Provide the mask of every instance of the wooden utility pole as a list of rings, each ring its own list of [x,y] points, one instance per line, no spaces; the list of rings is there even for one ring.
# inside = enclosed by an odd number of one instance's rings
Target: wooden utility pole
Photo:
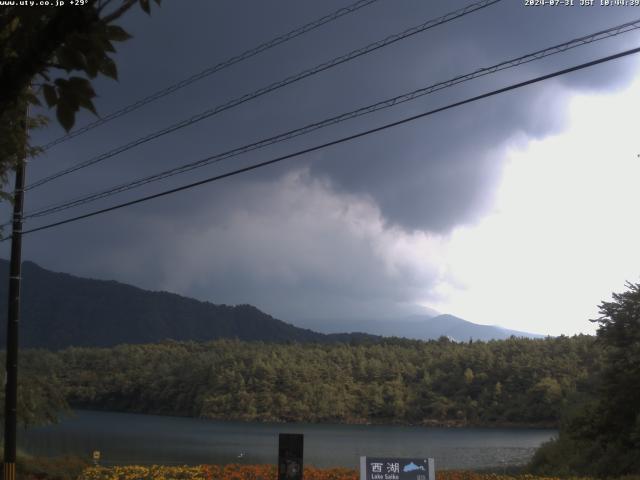
[[[18,361],[18,331],[20,315],[21,259],[21,249],[25,172],[27,145],[27,127],[28,110],[25,114],[23,127],[25,135],[23,149],[16,165],[11,247],[7,328],[6,345],[5,411],[4,460],[4,480],[16,480],[17,387]]]

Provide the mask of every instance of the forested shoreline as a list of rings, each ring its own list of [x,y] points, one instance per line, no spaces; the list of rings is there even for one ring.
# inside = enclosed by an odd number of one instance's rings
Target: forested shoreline
[[[557,426],[563,409],[589,393],[601,361],[601,353],[593,336],[576,336],[540,339],[513,338],[501,341],[458,343],[444,339],[425,342],[390,338],[381,342],[358,344],[278,344],[221,340],[205,343],[169,341],[157,344],[126,345],[110,348],[70,348],[58,352],[30,351],[25,355],[24,369],[28,372],[30,363],[47,364],[48,385],[55,384],[70,406],[81,408],[242,421],[368,423],[457,426]]]

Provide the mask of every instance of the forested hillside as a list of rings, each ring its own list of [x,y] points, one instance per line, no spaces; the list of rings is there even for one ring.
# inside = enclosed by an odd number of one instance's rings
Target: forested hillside
[[[571,338],[521,339],[488,342],[456,343],[445,340],[425,342],[404,340],[388,340],[372,344],[293,344],[289,345],[223,340],[207,343],[166,342],[159,344],[121,346],[109,349],[69,348],[56,354],[64,370],[59,376],[69,402],[77,407],[225,419],[269,421],[356,422],[471,425],[556,425],[562,408],[575,396],[587,391],[601,360],[601,353],[591,336],[579,336]]]
[[[114,281],[94,280],[46,270],[31,262],[23,262],[23,276],[20,342],[23,347],[57,349],[72,346],[111,346],[124,343],[148,343],[162,341],[166,339],[206,341],[221,338],[233,338],[274,342],[313,342],[356,341],[374,336],[359,333],[326,335],[291,325],[275,318],[250,305],[217,305],[166,292],[152,292]],[[8,262],[0,259],[0,312],[7,312]],[[6,332],[0,328],[0,344],[4,345]]]

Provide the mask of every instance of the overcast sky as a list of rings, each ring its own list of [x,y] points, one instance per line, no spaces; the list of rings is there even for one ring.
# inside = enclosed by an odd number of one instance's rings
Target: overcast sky
[[[640,166],[637,119],[640,102],[640,60],[632,56],[461,107],[261,169],[125,209],[25,236],[22,256],[46,268],[94,278],[113,279],[153,290],[166,290],[217,303],[250,303],[285,321],[313,326],[313,319],[400,319],[430,308],[475,322],[552,335],[594,332],[598,304],[629,281],[640,282],[640,227],[638,217]],[[326,71],[28,192],[26,211],[92,192],[279,133],[640,17],[640,7],[579,7],[524,6],[524,0],[504,1]],[[379,0],[372,5],[198,82],[137,111],[49,150],[28,166],[28,183],[352,50],[471,3],[457,0]],[[118,47],[119,82],[103,80],[96,82],[98,111],[103,115],[349,3],[345,1],[277,0],[167,1],[149,17],[136,9],[122,23],[136,37]],[[632,32],[450,88],[432,95],[85,206],[26,224],[29,228],[193,181],[351,134],[540,75],[640,45],[640,35]],[[34,135],[35,143],[47,142],[63,133],[56,124]],[[90,115],[81,115],[78,126],[91,121]],[[7,241],[0,252],[8,258]]]

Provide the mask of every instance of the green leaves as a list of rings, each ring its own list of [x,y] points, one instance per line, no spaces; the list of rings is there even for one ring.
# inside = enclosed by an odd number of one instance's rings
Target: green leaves
[[[58,101],[58,96],[55,87],[50,84],[43,84],[43,93],[46,102],[49,107],[56,105]]]
[[[141,7],[145,13],[150,14],[150,4],[149,0],[140,0],[140,5]]]
[[[87,64],[82,51],[69,44],[65,44],[59,48],[56,52],[57,63],[58,67],[67,71],[78,70],[86,70]]]
[[[107,25],[106,30],[107,38],[112,41],[119,41],[119,42],[128,40],[133,37],[128,33],[121,27],[116,25]]]
[[[101,75],[118,80],[117,64],[111,54],[115,52],[113,42],[124,42],[132,37],[121,26],[111,24],[137,2],[125,2],[122,6],[105,13],[92,4],[81,10],[74,9],[75,15],[58,15],[55,10],[30,11],[17,10],[4,18],[0,30],[0,74],[11,72],[14,83],[21,84],[25,91],[36,76],[41,80],[37,93],[43,104],[55,109],[57,119],[67,132],[74,126],[77,112],[82,108],[97,114],[93,99],[96,95],[89,80]],[[24,49],[20,46],[40,41],[43,31],[51,31],[43,45],[33,45],[33,50],[42,53],[30,63],[20,59]],[[0,159],[15,157],[16,147],[11,147],[2,152],[2,147],[16,136],[3,135],[4,140],[0,142]],[[0,117],[9,110],[8,106],[13,104],[11,89],[4,89],[7,78],[3,80],[3,89],[0,94],[5,92]],[[41,104],[37,96],[28,99],[29,104]],[[3,169],[0,165],[0,184],[4,184]],[[21,72],[20,68],[25,69],[24,65],[29,65],[30,72]],[[142,7],[149,10],[147,1]]]
[[[114,61],[110,58],[106,57],[103,61],[99,68],[100,73],[104,74],[104,75],[116,80],[118,79],[118,74],[116,65]]]
[[[99,8],[99,2],[90,2],[81,8],[7,8],[1,12],[0,31],[0,127],[0,189],[8,183],[10,172],[25,154],[35,154],[40,150],[26,145],[23,124],[27,104],[35,105],[46,104],[50,108],[55,108],[56,117],[65,130],[69,131],[74,125],[77,112],[82,108],[97,114],[92,100],[96,95],[89,81],[101,75],[117,80],[118,74],[116,63],[111,55],[115,50],[113,42],[124,42],[132,37],[122,27],[113,24],[138,2],[148,14],[151,10],[151,2],[147,0],[121,0],[111,4],[106,8]],[[32,117],[29,123],[34,127],[45,123],[42,117]],[[37,96],[28,91],[30,85],[38,86]],[[7,196],[0,190],[0,201]],[[160,5],[160,0],[155,0],[156,5]]]
[[[139,2],[142,9],[145,13],[149,14],[151,13],[150,4],[150,0],[140,0]],[[161,0],[154,0],[155,2],[158,6],[161,4]]]
[[[89,80],[79,77],[72,77],[68,79],[58,79],[54,82],[57,96],[57,100],[55,105],[57,105],[56,114],[58,120],[65,130],[69,131],[74,125],[76,112],[82,107],[98,115],[92,100],[96,95],[94,90]]]
[[[56,112],[56,118],[66,131],[69,131],[73,126],[75,122],[75,112],[77,111],[72,108],[69,103],[59,103]]]
[[[597,345],[604,353],[603,359],[597,363],[601,369],[590,389],[595,398],[584,404],[584,398],[574,402],[573,411],[565,412],[565,419],[561,425],[558,440],[541,449],[531,464],[535,471],[551,475],[590,475],[600,477],[619,477],[640,472],[640,427],[640,404],[638,400],[640,396],[640,284],[627,283],[627,291],[613,294],[613,301],[602,302],[600,306],[600,318],[594,320],[600,324],[597,334]],[[543,401],[553,405],[558,387],[549,382],[540,382],[537,386],[543,393]]]
[[[125,30],[118,26],[112,25],[98,25],[90,33],[71,35],[65,43],[56,50],[56,61],[55,66],[68,72],[76,70],[85,72],[90,78],[94,78],[100,73],[117,80],[117,70],[114,60],[107,55],[115,51],[112,41],[124,41],[132,37]]]
[[[117,68],[114,61],[108,54],[115,51],[111,41],[123,41],[131,37],[121,27],[113,25],[107,25],[98,21],[87,32],[76,32],[68,36],[65,42],[56,49],[53,61],[51,65],[67,72],[77,71],[82,72],[91,79],[101,74],[114,79],[118,78]],[[87,78],[73,76],[67,79],[59,78],[51,82],[48,75],[42,74],[47,81],[42,88],[42,93],[49,108],[56,107],[56,117],[65,130],[69,131],[75,123],[75,117],[80,108],[86,109],[97,115],[97,112],[92,100],[96,95],[90,82]]]
[[[78,71],[83,73],[90,79],[74,76],[67,79],[61,78],[51,81],[49,76],[45,70],[40,74],[46,81],[42,87],[42,93],[49,108],[56,107],[56,117],[65,130],[69,131],[75,123],[75,117],[80,108],[86,109],[97,115],[97,112],[92,100],[96,95],[89,80],[94,78],[101,74],[113,79],[118,80],[118,72],[115,60],[108,55],[116,51],[111,42],[123,42],[133,37],[121,27],[97,21],[86,31],[80,31],[70,34],[66,39],[56,50],[50,66],[68,72]]]

